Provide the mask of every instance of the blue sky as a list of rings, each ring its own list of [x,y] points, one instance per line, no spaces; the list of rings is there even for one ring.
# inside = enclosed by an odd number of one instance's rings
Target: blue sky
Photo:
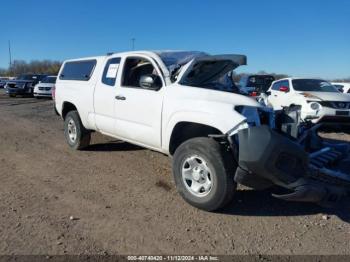
[[[173,49],[206,51],[213,54],[226,53],[240,53],[248,55],[248,66],[242,67],[238,72],[255,72],[262,70],[270,72],[285,73],[296,76],[314,76],[328,78],[350,77],[350,1],[346,0],[254,0],[186,0],[173,1],[159,0],[136,1],[88,0],[33,1],[3,0],[0,6],[1,11],[0,48],[0,67],[8,67],[8,54],[7,41],[11,40],[13,58],[26,60],[41,59],[51,59],[60,60],[85,56],[100,55],[110,51],[123,51],[131,49],[131,38],[136,38],[135,49]]]

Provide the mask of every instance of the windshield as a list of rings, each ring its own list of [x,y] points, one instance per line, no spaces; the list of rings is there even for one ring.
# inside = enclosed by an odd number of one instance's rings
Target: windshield
[[[163,52],[157,52],[157,53],[165,65],[169,68],[174,65],[183,65],[187,63],[196,57],[208,55],[208,54],[198,51],[167,51]]]
[[[34,81],[39,81],[46,77],[46,75],[42,75],[38,74],[40,75],[28,74],[23,74],[25,75],[21,75],[17,78],[15,79],[18,80],[25,80],[29,81],[27,80]]]
[[[182,66],[186,64],[196,57],[199,57],[208,55],[209,54],[203,52],[197,51],[165,51],[163,52],[156,52],[170,72],[172,83],[176,80],[174,76],[178,74]]]
[[[45,83],[55,83],[56,81],[56,77],[46,77],[40,82]]]
[[[266,76],[260,75],[256,75],[254,76],[249,76],[247,83],[247,87],[254,87],[259,90],[265,92],[270,87],[272,83],[275,79],[273,76]]]
[[[21,80],[36,80],[37,78],[37,76],[33,75],[21,75],[16,79]]]
[[[293,86],[293,88],[297,91],[303,91],[318,92],[339,92],[335,87],[328,82],[323,80],[313,79],[294,79],[296,80],[292,80]]]
[[[170,72],[170,77],[172,82],[175,82],[183,66],[192,60],[196,58],[208,56],[210,55],[206,53],[198,51],[165,51],[163,52],[156,52]],[[199,85],[195,85],[187,83],[185,84],[188,85],[203,88],[221,91],[240,93],[232,78],[233,70],[225,74],[218,73],[217,76],[212,78],[211,80]],[[220,68],[220,64],[225,67],[220,69],[224,71],[227,66],[227,60],[226,63],[222,65],[222,63],[218,63],[215,61],[210,61],[205,64],[208,64],[209,68],[213,66],[213,63],[218,64],[218,68]],[[205,65],[200,71],[208,69]],[[213,68],[214,71],[217,68]],[[198,73],[203,73],[202,71]],[[232,63],[232,61],[229,62]]]

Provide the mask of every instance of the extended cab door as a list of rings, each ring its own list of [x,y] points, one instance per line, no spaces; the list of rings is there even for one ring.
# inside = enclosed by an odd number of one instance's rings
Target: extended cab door
[[[106,60],[102,76],[98,79],[95,87],[94,96],[95,121],[97,129],[101,132],[113,135],[115,131],[114,129],[115,125],[115,102],[116,82],[118,70],[121,58],[119,57],[113,57]]]
[[[115,127],[115,134],[122,139],[156,149],[161,148],[161,127],[162,115],[163,93],[165,87],[164,80],[158,67],[152,59],[146,56],[138,55],[132,55],[124,58],[122,63],[120,85],[116,90],[115,95],[115,116],[116,120]],[[139,84],[142,77],[147,82],[143,85]],[[146,85],[151,78],[154,84]]]

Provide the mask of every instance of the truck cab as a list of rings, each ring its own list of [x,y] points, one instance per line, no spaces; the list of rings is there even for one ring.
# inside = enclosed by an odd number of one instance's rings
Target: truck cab
[[[195,123],[214,127],[224,134],[240,122],[244,121],[244,117],[240,117],[232,108],[232,104],[241,104],[242,97],[232,90],[234,84],[220,82],[224,75],[238,66],[245,63],[245,56],[231,56],[213,57],[201,52],[132,52],[115,54],[107,56],[66,61],[63,65],[56,84],[56,110],[65,116],[65,102],[77,106],[82,122],[86,128],[168,154],[171,153],[170,137],[174,127],[181,122]],[[229,121],[222,116],[220,108],[233,116]],[[259,107],[258,103],[248,98],[243,98],[248,104]],[[210,98],[212,105],[203,111],[202,106]],[[208,75],[209,68],[214,68],[213,75]],[[191,60],[196,60],[195,64],[190,64]],[[81,75],[72,75],[73,72]],[[233,59],[240,60],[235,63]],[[212,87],[211,83],[217,85]],[[222,90],[227,92],[216,92]]]

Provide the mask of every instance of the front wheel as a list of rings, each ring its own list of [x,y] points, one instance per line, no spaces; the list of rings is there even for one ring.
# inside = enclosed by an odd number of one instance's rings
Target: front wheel
[[[77,111],[71,111],[66,115],[64,125],[64,132],[66,140],[69,146],[74,149],[79,150],[83,149],[89,145],[90,144],[91,134],[92,133],[87,130],[86,130],[82,123],[78,113]]]
[[[198,208],[208,211],[213,211],[222,208],[232,200],[236,187],[234,180],[234,174],[237,167],[234,163],[232,157],[219,143],[212,139],[202,137],[191,139],[183,143],[176,151],[173,158],[173,173],[177,189],[181,196],[190,204]]]

